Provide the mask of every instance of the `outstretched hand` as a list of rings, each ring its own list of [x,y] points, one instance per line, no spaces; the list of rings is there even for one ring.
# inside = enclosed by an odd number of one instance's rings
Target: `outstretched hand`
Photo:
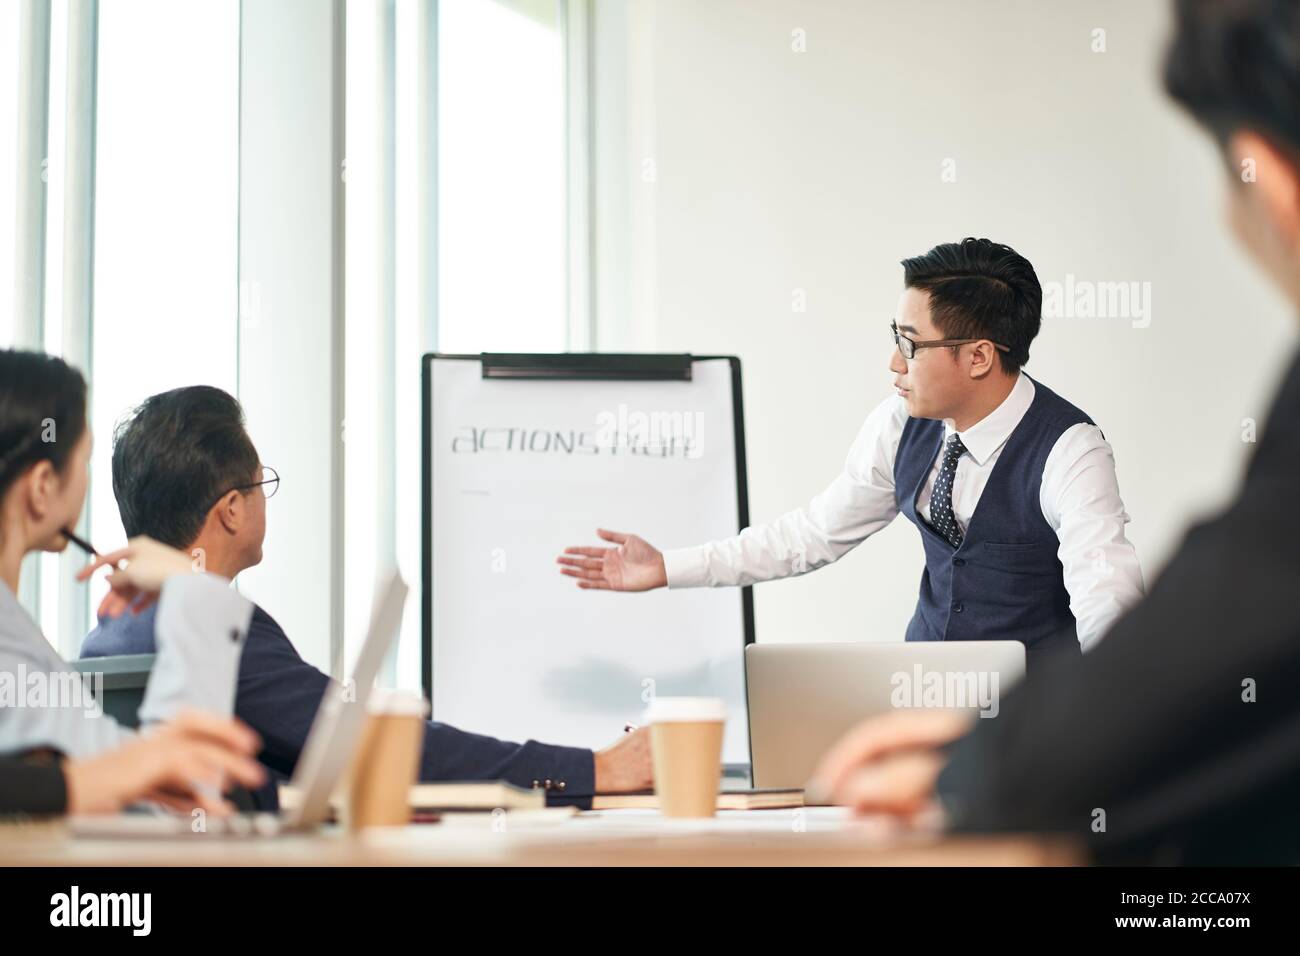
[[[568,547],[556,559],[562,574],[576,578],[578,587],[585,589],[605,589],[619,591],[644,591],[667,586],[666,572],[662,553],[639,536],[600,529],[596,533],[601,539],[614,543],[617,547]]]

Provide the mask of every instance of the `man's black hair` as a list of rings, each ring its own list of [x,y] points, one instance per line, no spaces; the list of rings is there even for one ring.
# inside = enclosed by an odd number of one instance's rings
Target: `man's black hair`
[[[143,534],[176,548],[187,548],[200,533],[209,510],[226,492],[256,480],[260,459],[247,432],[242,408],[234,397],[217,387],[192,385],[151,396],[119,423],[115,432],[112,465],[112,484],[127,537]]]
[[[923,255],[902,260],[905,287],[928,291],[933,322],[946,339],[983,338],[1008,347],[1008,351],[997,350],[1003,370],[1012,374],[1028,361],[1030,344],[1041,326],[1042,289],[1031,263],[1008,246],[982,238],[965,238],[959,243],[940,244]]]
[[[1225,145],[1232,133],[1244,128],[1259,133],[1294,160],[1300,159],[1300,4],[1294,0],[1176,0],[1174,30],[1165,61],[1164,81],[1168,92]]]

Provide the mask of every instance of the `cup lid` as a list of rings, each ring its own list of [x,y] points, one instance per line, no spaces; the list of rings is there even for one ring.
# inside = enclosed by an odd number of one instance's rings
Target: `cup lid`
[[[370,713],[383,715],[427,717],[429,709],[428,703],[418,691],[384,688],[374,688],[371,692],[367,708]]]
[[[720,698],[704,697],[656,697],[649,704],[645,713],[645,723],[666,722],[719,721],[725,720],[726,712],[724,701]]]

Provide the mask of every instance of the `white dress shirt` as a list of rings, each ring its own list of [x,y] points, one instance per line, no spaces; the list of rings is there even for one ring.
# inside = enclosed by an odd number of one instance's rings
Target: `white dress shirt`
[[[765,525],[750,527],[733,538],[663,553],[669,587],[744,585],[806,573],[836,560],[891,522],[898,513],[894,479],[895,456],[908,414],[902,396],[892,396],[870,413],[851,448],[842,473],[806,506]],[[1081,422],[1063,432],[1046,459],[1038,498],[1043,516],[1059,538],[1059,556],[1081,647],[1088,651],[1125,610],[1140,600],[1145,590],[1138,558],[1123,529],[1129,520],[1120,497],[1112,449],[1097,426]],[[959,435],[968,452],[959,459],[952,491],[952,509],[964,534],[999,455],[1034,400],[1035,386],[1029,377],[1021,373],[1006,399],[991,413]],[[931,492],[943,458],[939,454],[920,494],[917,511],[928,521]],[[949,421],[945,428],[945,441],[955,431]]]

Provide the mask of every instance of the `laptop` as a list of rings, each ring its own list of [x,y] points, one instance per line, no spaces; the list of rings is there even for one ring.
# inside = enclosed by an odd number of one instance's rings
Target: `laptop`
[[[314,829],[329,818],[331,797],[352,760],[360,741],[372,688],[384,661],[399,632],[409,588],[395,571],[381,583],[374,602],[368,633],[346,683],[331,685],[322,699],[290,783],[303,795],[297,806],[279,813],[237,814],[231,817],[208,819],[199,836],[267,836]],[[195,832],[190,816],[129,814],[75,817],[67,821],[71,832],[79,836],[181,836]]]
[[[1018,641],[955,641],[951,642],[748,644],[745,655],[753,786],[762,789],[804,788],[823,755],[848,731],[864,719],[902,708],[933,708],[976,711],[995,718],[1001,697],[1025,674],[1025,647]]]

